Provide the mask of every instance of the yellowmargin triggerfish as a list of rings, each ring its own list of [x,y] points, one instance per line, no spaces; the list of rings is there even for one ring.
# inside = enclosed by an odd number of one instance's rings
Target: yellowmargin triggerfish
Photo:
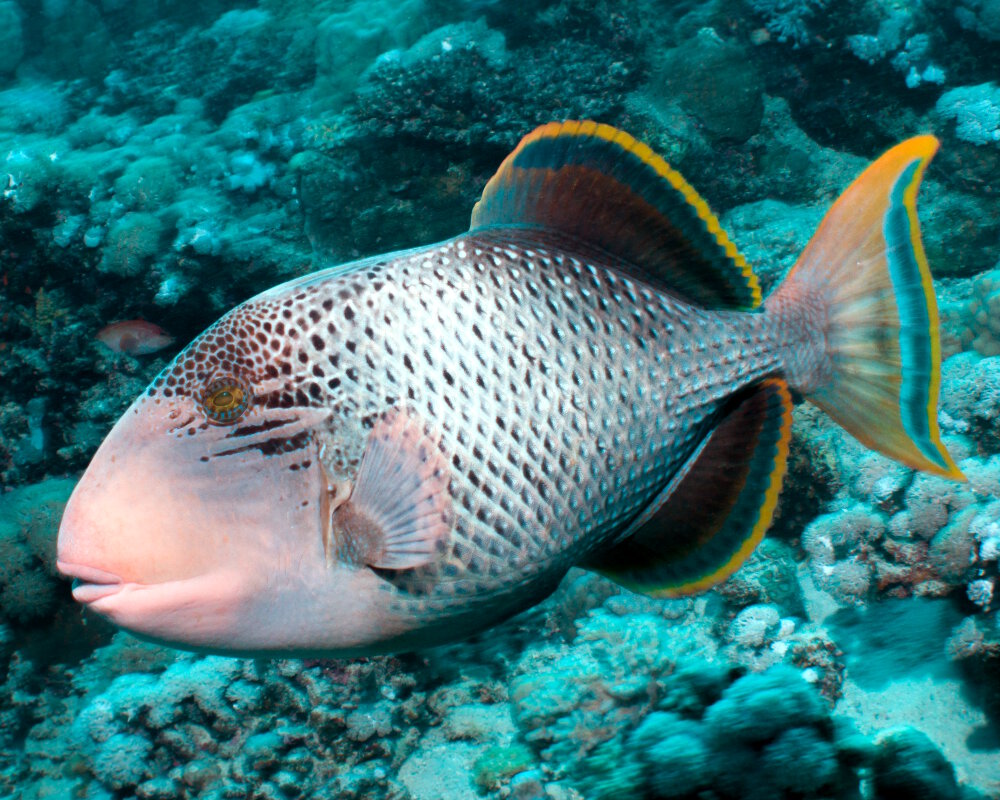
[[[756,277],[697,192],[659,156],[624,132],[593,122],[549,123],[525,137],[486,186],[467,233],[445,242],[332,267],[270,289],[233,309],[187,346],[132,405],[103,442],[68,504],[59,533],[58,560],[79,601],[142,636],[192,649],[233,654],[359,655],[435,645],[477,632],[545,598],[574,564],[596,571],[636,591],[667,598],[702,591],[725,579],[745,561],[768,529],[786,470],[794,391],[817,405],[866,445],[912,467],[959,480],[963,477],[942,443],[936,419],[940,358],[936,304],[915,210],[918,185],[939,143],[929,135],[906,140],[879,158],[837,199],[786,280],[765,300]]]

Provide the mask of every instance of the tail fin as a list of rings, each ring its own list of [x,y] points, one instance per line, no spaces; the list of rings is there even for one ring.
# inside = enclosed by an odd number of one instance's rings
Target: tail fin
[[[917,136],[894,147],[866,169],[835,202],[784,283],[767,303],[769,309],[812,308],[824,322],[825,355],[822,380],[798,388],[862,443],[909,466],[954,479],[964,479],[941,441],[936,415],[940,380],[940,351],[937,308],[930,272],[920,237],[916,206],[917,192],[926,167],[939,145],[933,136]]]

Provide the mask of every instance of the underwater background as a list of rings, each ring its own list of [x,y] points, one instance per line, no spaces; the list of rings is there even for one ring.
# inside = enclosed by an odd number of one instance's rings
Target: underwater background
[[[528,2],[417,0],[218,1],[0,0],[0,757],[0,798],[355,798],[432,799],[727,798],[1000,798],[1000,85],[1000,0],[569,0]],[[182,346],[235,304],[270,286],[329,264],[440,240],[463,231],[484,184],[522,136],[544,121],[585,118],[614,124],[654,147],[704,195],[768,289],[787,271],[837,194],[882,150],[915,133],[932,132],[943,140],[920,194],[920,217],[942,316],[943,376],[939,424],[968,484],[919,475],[863,448],[812,406],[798,406],[789,474],[771,533],[743,569],[715,590],[692,599],[661,601],[633,594],[593,574],[573,570],[549,601],[470,641],[414,654],[351,660],[257,660],[199,656],[140,641],[79,608],[55,570],[55,538],[63,505],[80,473],[115,420]]]

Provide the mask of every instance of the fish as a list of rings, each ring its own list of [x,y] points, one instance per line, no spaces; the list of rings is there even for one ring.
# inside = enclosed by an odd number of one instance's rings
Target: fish
[[[96,336],[98,340],[114,352],[135,355],[144,355],[154,353],[167,347],[174,342],[174,338],[160,327],[150,322],[140,319],[115,322],[101,329]]]
[[[225,314],[180,352],[118,421],[94,456],[67,504],[58,535],[58,570],[73,580],[75,600],[139,636],[190,650],[237,655],[343,657],[421,649],[479,633],[546,598],[574,565],[594,571],[633,591],[667,599],[703,592],[731,575],[750,556],[770,525],[787,467],[794,396],[814,403],[865,445],[915,469],[954,480],[965,479],[941,439],[937,418],[941,355],[935,296],[916,211],[916,191],[939,142],[928,134],[905,140],[874,161],[835,201],[785,280],[764,299],[757,277],[695,189],[647,145],[605,123],[570,121],[546,124],[523,138],[486,185],[465,233],[444,242],[332,266],[264,291]]]

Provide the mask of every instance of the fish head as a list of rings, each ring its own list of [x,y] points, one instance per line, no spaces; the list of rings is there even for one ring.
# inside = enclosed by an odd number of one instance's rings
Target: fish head
[[[124,414],[101,445],[67,505],[58,536],[58,568],[75,581],[74,598],[123,627],[151,639],[212,652],[255,652],[295,647],[294,636],[302,600],[320,580],[338,586],[324,556],[324,525],[328,515],[328,480],[319,455],[330,414],[298,361],[293,338],[275,331],[273,304],[251,302],[230,312],[183,350]]]

